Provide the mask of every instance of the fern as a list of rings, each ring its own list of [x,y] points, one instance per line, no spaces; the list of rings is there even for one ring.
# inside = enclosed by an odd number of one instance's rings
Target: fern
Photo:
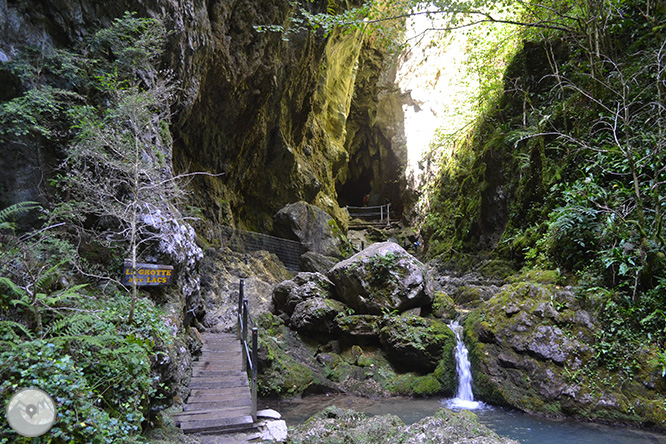
[[[11,343],[16,341],[20,336],[16,334],[16,330],[20,331],[29,340],[33,340],[33,336],[29,331],[24,325],[14,321],[6,320],[2,320],[0,323],[0,337],[4,337],[9,336],[11,340],[9,343],[15,349],[15,345]]]
[[[39,207],[39,204],[37,202],[29,201],[25,201],[14,204],[4,209],[0,210],[0,230],[5,229],[10,229],[12,230],[16,228],[16,224],[12,222],[8,222],[10,218],[22,212],[26,212]]]
[[[72,316],[68,316],[51,323],[49,332],[52,336],[69,337],[78,337],[80,336],[94,334],[102,332],[106,333],[109,327],[108,323],[100,319],[92,313],[88,312],[84,312]]]

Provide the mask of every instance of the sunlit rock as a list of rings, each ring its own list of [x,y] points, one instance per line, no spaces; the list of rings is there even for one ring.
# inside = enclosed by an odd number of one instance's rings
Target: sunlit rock
[[[334,283],[337,298],[355,310],[357,314],[373,314],[378,315],[394,311],[403,312],[415,307],[431,306],[433,299],[433,292],[431,280],[424,265],[397,244],[390,242],[373,244],[350,258],[335,265],[326,276]]]

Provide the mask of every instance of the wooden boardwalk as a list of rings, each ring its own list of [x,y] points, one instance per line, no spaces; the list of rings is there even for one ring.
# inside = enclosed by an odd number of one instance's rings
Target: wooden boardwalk
[[[242,359],[240,342],[233,333],[204,333],[202,353],[198,360],[193,362],[192,380],[189,385],[191,391],[182,413],[174,415],[175,421],[185,433],[226,433],[253,430],[255,426],[252,415],[252,399],[247,374],[242,368]]]

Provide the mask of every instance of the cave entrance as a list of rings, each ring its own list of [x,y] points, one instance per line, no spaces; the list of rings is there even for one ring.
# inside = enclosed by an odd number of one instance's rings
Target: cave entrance
[[[336,187],[340,207],[349,206],[372,206],[383,205],[387,203],[391,203],[392,218],[400,218],[402,206],[402,191],[404,187],[404,167],[391,149],[371,149],[366,147],[358,149],[350,156],[347,178],[344,182],[337,182]],[[367,203],[365,199],[367,195]]]

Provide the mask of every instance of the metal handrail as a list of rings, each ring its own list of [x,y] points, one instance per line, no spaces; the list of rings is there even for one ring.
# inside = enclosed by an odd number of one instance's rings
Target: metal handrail
[[[390,203],[384,205],[378,206],[371,206],[359,207],[349,206],[345,207],[350,217],[358,217],[373,218],[379,216],[380,222],[385,220],[390,224]]]
[[[240,278],[238,310],[238,338],[241,343],[243,359],[243,370],[247,372],[251,382],[251,392],[252,404],[251,409],[253,421],[257,421],[257,411],[258,357],[258,330],[249,312],[248,300],[244,296],[244,280]],[[248,346],[247,336],[250,325],[251,327],[251,347]]]

